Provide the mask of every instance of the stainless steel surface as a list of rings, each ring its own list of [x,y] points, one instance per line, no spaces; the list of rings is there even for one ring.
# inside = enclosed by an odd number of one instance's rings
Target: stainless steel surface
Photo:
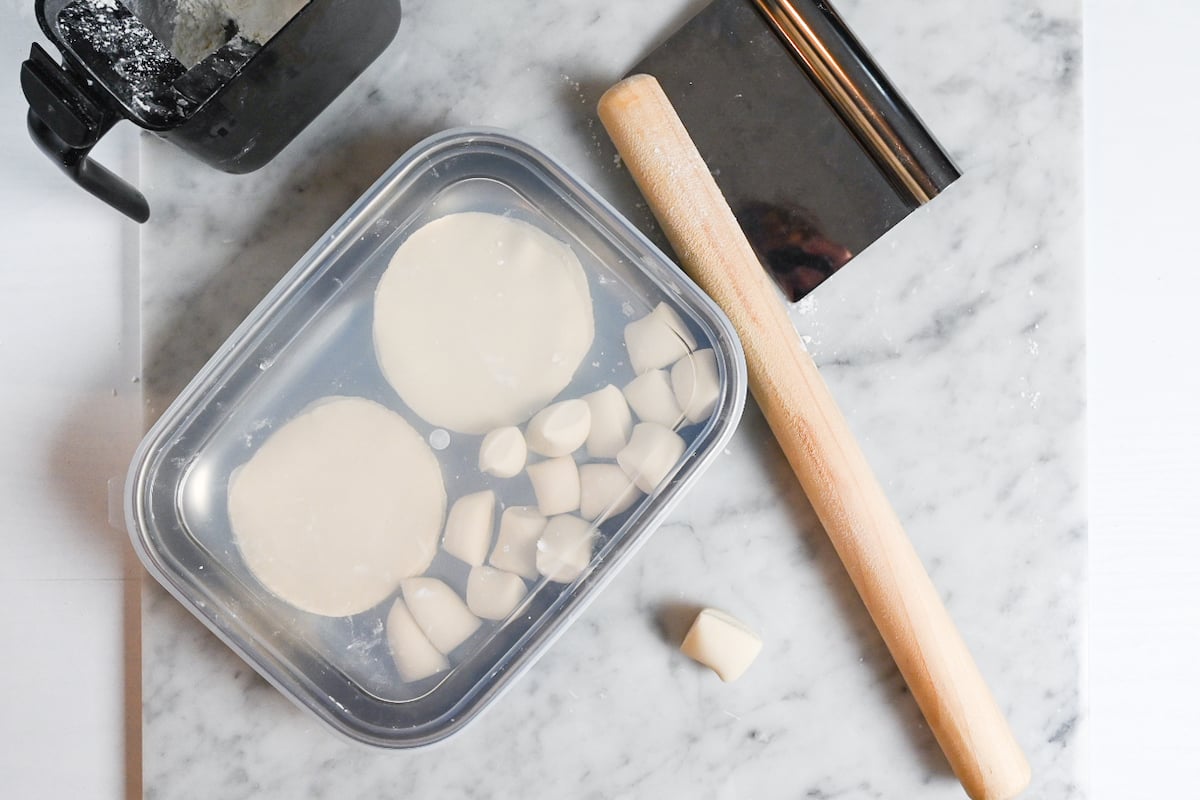
[[[960,176],[953,163],[829,4],[812,0],[715,0],[631,71],[655,74],[671,99],[764,264],[791,300],[803,297],[910,213]]]

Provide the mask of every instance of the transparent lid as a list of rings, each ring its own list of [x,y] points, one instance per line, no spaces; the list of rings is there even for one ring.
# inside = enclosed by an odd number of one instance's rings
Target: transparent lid
[[[404,156],[357,202],[261,302],[147,434],[132,465],[127,490],[127,520],[135,547],[150,573],[277,688],[352,739],[385,747],[411,747],[441,739],[473,717],[553,639],[644,540],[730,437],[743,407],[746,379],[741,349],[726,317],[667,258],[597,196],[533,147],[499,131],[456,129],[430,138]],[[530,447],[524,468],[509,477],[512,448],[503,447],[480,468],[484,431],[446,424],[438,406],[415,400],[397,367],[381,368],[386,352],[375,317],[382,279],[399,250],[435,221],[454,216],[469,239],[472,220],[503,220],[541,232],[534,238],[567,250],[585,279],[594,330],[583,352],[564,354],[574,369],[544,406],[603,393],[587,402],[593,440],[579,445],[579,402],[530,422],[528,408],[512,421]],[[281,562],[252,549],[255,526],[266,526],[272,546],[340,548],[342,531],[313,543],[310,531],[278,529],[308,497],[288,495],[287,508],[261,505],[279,501],[278,485],[248,499],[258,517],[231,503],[241,473],[326,408],[336,403],[366,405],[411,434],[446,494],[440,511],[420,497],[423,514],[438,513],[427,560],[379,575],[370,559],[356,566],[362,582],[385,583],[366,609],[312,606],[313,582],[300,581],[303,602],[276,576]],[[299,449],[268,473],[286,488],[294,462],[342,464],[327,485],[293,494],[323,496],[344,481],[346,460]],[[357,441],[354,462],[375,459],[372,441]],[[433,332],[421,345],[436,354],[447,343]],[[316,559],[317,569],[339,570],[338,558]],[[396,537],[413,535],[401,508]],[[578,317],[546,316],[579,329]],[[416,480],[400,469],[395,484]],[[441,269],[466,269],[450,259]],[[483,391],[477,402],[496,405]]]

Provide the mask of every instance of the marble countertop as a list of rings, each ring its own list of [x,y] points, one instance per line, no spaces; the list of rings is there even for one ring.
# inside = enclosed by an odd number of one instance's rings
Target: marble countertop
[[[1037,798],[1081,796],[1077,743],[1085,518],[1082,492],[1083,342],[1080,192],[1080,25],[1075,2],[988,2],[966,16],[949,0],[882,6],[862,1],[840,3],[841,11],[960,165],[965,176],[936,202],[912,216],[792,313],[1031,758]],[[420,752],[375,752],[338,740],[278,695],[156,586],[146,586],[143,623],[144,775],[146,797],[632,796],[960,797],[956,783],[752,403],[730,447],[636,558],[556,645],[483,716],[446,743]],[[141,237],[143,377],[149,415],[158,414],[264,292],[389,164],[423,136],[459,124],[509,128],[559,158],[644,228],[651,221],[595,117],[596,98],[654,43],[701,6],[695,2],[507,5],[410,0],[398,39],[376,64],[274,163],[250,176],[219,175],[149,138],[142,150],[142,182],[156,215]],[[721,606],[758,626],[768,644],[744,680],[727,686],[676,653],[667,640],[676,616],[697,605]]]
[[[13,700],[0,721],[0,769],[20,797],[139,795],[137,746],[142,743],[146,797],[504,797],[521,794],[597,797],[955,797],[962,796],[752,403],[728,452],[575,626],[487,713],[448,743],[417,753],[381,753],[341,743],[280,697],[162,591],[144,585],[142,638],[144,731],[125,723],[121,695],[138,684],[122,672],[138,643],[120,632],[137,571],[126,564],[121,534],[107,527],[107,479],[120,476],[137,432],[129,402],[142,387],[150,416],[157,413],[272,284],[376,176],[421,136],[455,124],[503,125],[555,154],[643,227],[651,222],[593,115],[598,94],[700,2],[533,7],[410,1],[395,45],[291,148],[262,172],[243,177],[215,174],[153,138],[141,139],[141,174],[156,217],[140,230],[116,221],[54,171],[15,123],[0,131],[5,160],[6,270],[0,301],[0,356],[11,380],[0,402],[12,425],[1,445],[5,515],[0,632],[23,647],[4,667]],[[792,312],[1035,766],[1034,798],[1085,794],[1080,686],[1084,547],[1079,8],[1073,2],[994,0],[965,18],[956,4],[841,0],[839,8],[966,173],[964,178]],[[1110,592],[1102,601],[1111,623],[1099,633],[1109,663],[1107,707],[1136,711],[1155,700],[1163,741],[1187,743],[1189,696],[1170,681],[1176,659],[1136,660],[1126,630],[1176,645],[1200,604],[1181,587],[1153,615],[1145,597],[1166,599],[1164,584],[1146,579],[1135,593]],[[1188,520],[1125,512],[1116,488],[1151,510],[1163,504],[1162,482],[1139,484],[1128,466],[1146,446],[1112,404],[1142,405],[1124,370],[1107,369],[1098,404],[1109,425],[1094,447],[1108,466],[1093,481],[1106,519],[1137,519],[1119,530],[1187,533]],[[762,659],[741,682],[725,686],[668,645],[677,612],[697,604],[721,605],[755,623],[768,639]],[[1187,325],[1142,313],[1141,325],[1167,333],[1149,349],[1121,334],[1136,305],[1113,290],[1099,341],[1138,370],[1139,386],[1166,386],[1185,398],[1164,342],[1187,341]],[[38,34],[28,2],[0,0],[13,23],[0,33],[10,77]],[[1169,766],[1181,745],[1139,749],[1109,722],[1107,776],[1124,763]],[[1171,462],[1186,471],[1187,409],[1144,424],[1171,441]],[[1128,563],[1187,575],[1187,562],[1144,561],[1108,544],[1107,587]],[[1180,302],[1157,265],[1145,290],[1164,308]],[[1128,239],[1100,230],[1100,256],[1133,258]],[[3,89],[4,118],[19,121],[22,102],[12,80]],[[1100,198],[1093,207],[1111,224],[1139,217]],[[1153,202],[1156,216],[1187,227],[1176,205]],[[1124,785],[1168,787],[1166,768]],[[1143,154],[1155,174],[1175,174],[1161,153]],[[132,349],[139,315],[145,354],[140,375]],[[1122,93],[1137,90],[1111,65],[1105,78]],[[1172,238],[1166,234],[1138,241],[1157,255]],[[103,151],[119,163],[132,135]],[[1098,147],[1111,170],[1122,153]],[[141,286],[131,265],[140,248]]]

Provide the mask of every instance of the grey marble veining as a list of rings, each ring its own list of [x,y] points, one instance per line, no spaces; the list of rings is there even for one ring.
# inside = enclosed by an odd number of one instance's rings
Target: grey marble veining
[[[1079,8],[1074,0],[991,0],[964,11],[954,2],[843,0],[838,8],[964,170],[964,176],[791,311],[1029,755],[1035,775],[1030,797],[1081,798],[1079,672],[1085,519],[1081,483],[1084,402],[1080,174]],[[732,443],[663,527],[557,644],[484,715],[444,744],[417,752],[377,752],[337,740],[261,680],[163,591],[148,585],[144,606],[144,777],[148,798],[758,797],[951,798],[963,796],[752,402]],[[382,58],[276,161],[249,177],[217,174],[152,138],[144,142],[142,180],[155,215],[142,236],[144,373],[150,415],[157,415],[271,285],[378,174],[423,135],[460,123],[510,128],[560,158],[644,228],[650,219],[594,116],[598,95],[701,3],[443,3],[409,0],[398,39]],[[667,642],[698,605],[722,606],[758,626],[767,644],[747,677],[729,686],[682,657]]]

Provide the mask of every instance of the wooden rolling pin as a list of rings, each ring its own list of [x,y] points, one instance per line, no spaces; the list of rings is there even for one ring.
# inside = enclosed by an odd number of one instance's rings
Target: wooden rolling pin
[[[752,392],[955,773],[973,800],[1010,800],[1026,788],[1031,776],[1029,764],[859,447],[787,315],[783,301],[758,260],[670,102],[653,76],[637,75],[616,84],[599,101],[599,116],[689,275],[717,302],[734,324],[745,351]]]

